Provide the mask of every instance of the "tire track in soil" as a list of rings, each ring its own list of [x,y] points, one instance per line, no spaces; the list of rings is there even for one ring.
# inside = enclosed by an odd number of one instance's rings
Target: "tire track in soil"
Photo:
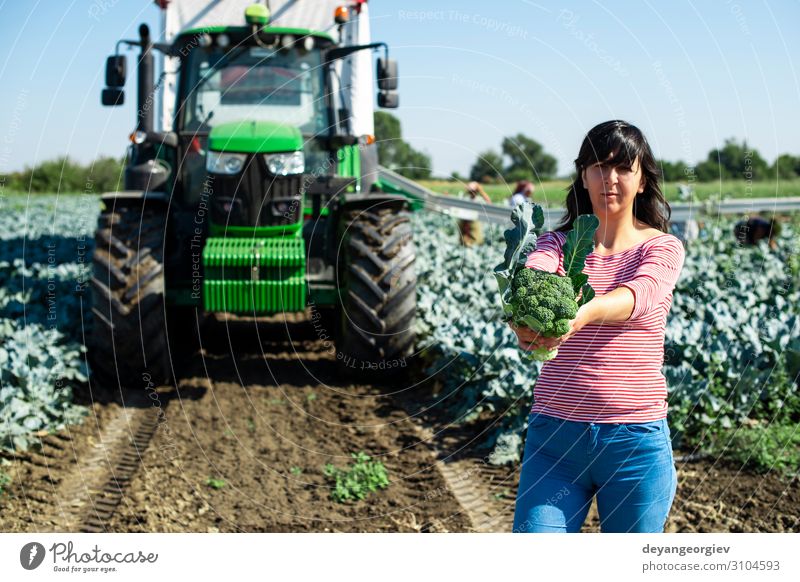
[[[443,421],[429,414],[417,414],[418,422],[422,423],[422,433],[432,443],[438,468],[452,493],[469,517],[474,531],[484,533],[507,533],[512,531],[513,524],[514,504],[518,479],[518,469],[514,466],[499,466],[489,464],[486,458],[475,455],[474,444],[480,438],[473,429],[457,428],[448,425]],[[414,409],[406,401],[406,408]]]
[[[800,476],[782,478],[776,474],[761,475],[753,473],[730,461],[674,450],[678,479],[678,490],[665,526],[665,533],[706,532],[800,532]],[[436,452],[441,472],[455,496],[468,513],[475,532],[512,532],[515,501],[520,476],[519,463],[501,466],[491,465],[474,450],[486,431],[492,429],[491,424],[460,427],[449,424],[446,416],[433,407],[427,408],[419,403],[430,402],[431,381],[402,396],[402,406],[421,423]],[[587,533],[601,532],[596,500],[593,499],[581,531]]]
[[[88,452],[77,461],[75,467],[65,475],[54,495],[56,502],[53,507],[54,512],[44,518],[49,525],[48,531],[71,531],[94,532],[104,531],[103,523],[113,512],[122,495],[122,489],[136,470],[139,451],[143,451],[156,424],[148,421],[149,411],[131,407],[120,408]]]
[[[510,508],[500,500],[506,495],[493,484],[493,477],[497,478],[501,484],[507,479],[501,467],[496,468],[492,473],[479,461],[457,461],[450,463],[442,463],[440,469],[456,497],[468,513],[476,531],[484,533],[511,532],[513,523],[513,504]]]
[[[336,376],[336,363],[303,315],[293,318],[289,314],[255,322],[242,318],[218,319],[203,336],[203,353],[191,359],[171,397],[178,400],[165,409],[165,431],[159,430],[143,455],[141,466],[108,524],[109,531],[331,531],[448,532],[473,531],[473,525],[438,471],[434,448],[388,392],[380,386],[352,383]],[[329,497],[331,487],[321,470],[328,461],[342,469],[350,462],[350,453],[361,450],[385,464],[391,485],[357,503],[336,504]],[[165,454],[167,433],[171,435],[170,455]]]
[[[70,480],[65,480],[62,497],[72,500],[71,506],[76,510],[78,532],[99,533],[107,531],[107,525],[126,492],[126,488],[138,470],[141,458],[158,426],[158,414],[154,408],[130,407],[123,408],[104,433],[104,439],[95,448],[83,464],[82,470],[74,471]],[[145,406],[146,402],[139,402],[140,406]]]
[[[145,449],[150,436],[156,427],[156,415],[148,400],[134,396],[122,406],[108,397],[107,391],[99,389],[84,423],[67,427],[60,432],[41,436],[35,445],[12,456],[11,471],[13,490],[3,505],[2,531],[72,532],[104,530],[98,527],[110,516],[122,495],[125,485],[137,468],[139,452]]]
[[[124,406],[99,393],[86,421],[54,434],[40,435],[38,446],[10,457],[12,486],[0,500],[0,531],[406,531],[411,532],[510,531],[519,472],[517,465],[496,468],[474,453],[474,443],[481,439],[480,430],[450,427],[430,409],[419,411],[428,396],[426,385],[390,397],[378,387],[350,384],[334,377],[335,362],[300,322],[289,320],[278,323],[237,325],[229,345],[227,329],[218,327],[204,358],[195,358],[177,387],[158,390],[163,417],[142,394]],[[800,480],[752,474],[727,461],[680,456],[676,450],[679,485],[666,532],[797,532],[800,525]],[[321,475],[320,466],[329,460],[342,468],[350,451],[362,449],[383,462],[389,471],[391,486],[356,505],[337,505],[328,498],[329,486]],[[217,492],[202,484],[212,469],[229,478],[226,486]],[[594,502],[582,531],[599,532],[599,520]],[[289,472],[292,467],[303,468],[297,476]],[[253,352],[260,342],[263,352]]]

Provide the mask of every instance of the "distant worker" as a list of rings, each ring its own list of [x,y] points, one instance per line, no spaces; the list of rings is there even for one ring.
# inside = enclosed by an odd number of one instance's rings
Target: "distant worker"
[[[527,180],[519,180],[516,185],[514,192],[510,198],[509,203],[512,208],[522,203],[530,200],[535,190],[533,183]]]
[[[759,216],[755,216],[746,220],[742,220],[736,223],[734,227],[734,236],[737,242],[742,245],[756,245],[761,239],[768,239],[768,245],[771,250],[777,250],[777,244],[776,239],[780,234],[780,224],[773,218],[769,220]]]
[[[484,239],[480,222],[478,220],[460,219],[459,223],[460,241],[463,246],[470,246],[482,244]],[[491,203],[491,200],[483,188],[478,182],[473,181],[468,183],[467,188],[467,193],[471,201],[475,201],[479,196],[487,203]]]
[[[467,184],[467,193],[471,200],[475,200],[479,196],[481,196],[485,202],[490,203],[492,202],[488,195],[482,187],[479,182],[472,181]]]

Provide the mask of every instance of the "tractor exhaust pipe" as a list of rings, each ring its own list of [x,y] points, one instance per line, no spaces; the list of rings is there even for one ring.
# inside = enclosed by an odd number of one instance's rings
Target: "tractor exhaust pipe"
[[[142,142],[136,142],[131,148],[131,154],[128,164],[125,169],[125,189],[156,192],[163,192],[168,176],[168,172],[162,163],[157,160],[157,144],[146,139]],[[136,130],[152,137],[154,133],[154,60],[152,52],[152,46],[148,25],[142,24],[139,28],[141,52],[137,70],[138,76],[138,106]]]
[[[149,133],[154,130],[154,58],[152,52],[152,46],[149,29],[146,24],[141,24],[139,28],[141,47],[140,59],[138,66],[138,99],[137,130]]]

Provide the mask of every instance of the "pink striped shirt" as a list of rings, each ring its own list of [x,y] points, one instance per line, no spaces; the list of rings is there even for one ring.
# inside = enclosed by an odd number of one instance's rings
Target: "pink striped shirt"
[[[633,312],[627,321],[587,325],[560,346],[557,357],[543,364],[540,375],[534,387],[534,403],[530,411],[573,421],[609,423],[616,422],[646,422],[663,419],[667,414],[667,384],[661,370],[664,359],[664,340],[667,316],[672,303],[672,292],[684,263],[685,255],[681,241],[673,235],[662,233],[623,251],[610,255],[597,255],[593,252],[587,256],[584,272],[598,297],[620,286],[628,287],[635,296]],[[537,249],[527,257],[526,267],[564,275],[562,246],[566,238],[566,233],[554,231],[543,233],[537,240]]]

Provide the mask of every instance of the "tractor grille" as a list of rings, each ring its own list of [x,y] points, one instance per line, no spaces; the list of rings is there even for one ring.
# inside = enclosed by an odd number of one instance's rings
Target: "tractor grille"
[[[303,176],[276,177],[270,174],[261,155],[249,156],[245,169],[241,175],[233,176],[214,175],[211,181],[213,191],[211,216],[214,223],[223,226],[282,226],[296,223],[302,218],[303,204],[301,190]]]
[[[258,314],[266,314],[304,310],[306,303],[305,259],[305,245],[302,238],[291,238],[275,237],[258,239],[246,238],[209,238],[203,250],[204,282],[204,306],[206,311]]]

